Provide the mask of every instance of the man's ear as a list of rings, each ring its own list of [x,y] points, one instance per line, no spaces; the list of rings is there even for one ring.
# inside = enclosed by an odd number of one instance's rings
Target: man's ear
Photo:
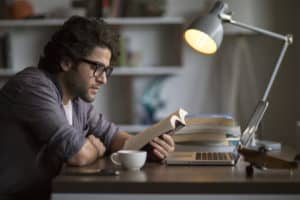
[[[61,70],[64,72],[66,72],[70,70],[72,66],[72,61],[71,63],[70,59],[63,59],[60,63]]]

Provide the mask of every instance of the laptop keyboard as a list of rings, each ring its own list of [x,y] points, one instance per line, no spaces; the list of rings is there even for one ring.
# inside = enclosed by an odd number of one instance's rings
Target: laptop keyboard
[[[233,154],[228,152],[227,153],[225,152],[199,152],[197,153],[196,154],[196,159],[199,160],[209,160],[207,161],[212,160],[233,160],[234,158]]]

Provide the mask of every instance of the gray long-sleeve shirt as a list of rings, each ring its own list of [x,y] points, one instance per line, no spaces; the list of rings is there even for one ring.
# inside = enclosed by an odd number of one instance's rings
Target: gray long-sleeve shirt
[[[67,160],[80,150],[88,133],[92,133],[103,141],[105,145],[109,148],[113,137],[119,132],[118,127],[112,123],[105,120],[101,114],[96,114],[95,110],[92,105],[78,98],[73,101],[73,126],[69,125],[62,104],[62,94],[56,79],[53,75],[34,67],[29,67],[10,79],[4,86],[0,92],[0,194],[11,194],[26,191],[39,191],[39,187],[47,190],[52,178],[59,172],[63,162]]]

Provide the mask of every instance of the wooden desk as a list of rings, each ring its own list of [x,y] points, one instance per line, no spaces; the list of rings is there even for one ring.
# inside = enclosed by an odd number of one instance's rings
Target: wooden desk
[[[234,167],[223,166],[167,166],[156,163],[147,163],[141,171],[133,172],[121,170],[119,176],[102,177],[74,176],[67,176],[59,175],[53,182],[53,193],[71,193],[108,194],[215,194],[285,194],[300,195],[300,169],[291,173],[285,170],[269,170],[265,171],[255,170],[254,177],[249,179],[245,175],[245,169],[246,163],[242,161]],[[107,159],[102,159],[91,165],[85,168],[93,168],[116,167]],[[285,152],[289,159],[293,158],[295,154]]]

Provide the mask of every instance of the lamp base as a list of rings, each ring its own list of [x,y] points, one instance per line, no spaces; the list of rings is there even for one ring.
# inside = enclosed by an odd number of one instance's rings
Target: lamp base
[[[258,149],[261,147],[265,147],[268,151],[281,151],[281,143],[272,141],[262,140],[253,139],[252,143],[251,144],[251,148]]]

